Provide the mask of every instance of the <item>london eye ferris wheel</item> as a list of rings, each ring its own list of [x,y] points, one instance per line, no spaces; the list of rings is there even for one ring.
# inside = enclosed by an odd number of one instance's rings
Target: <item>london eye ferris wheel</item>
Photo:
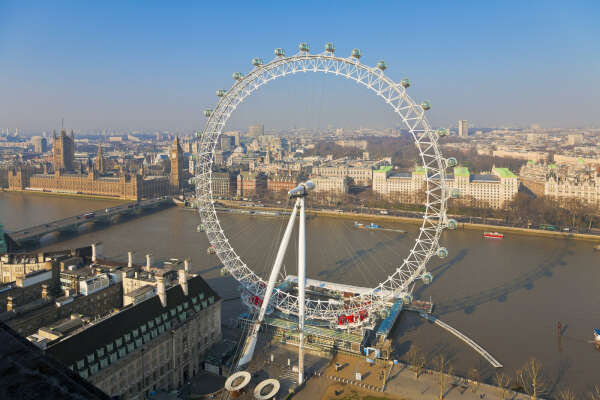
[[[275,49],[273,59],[265,63],[259,58],[252,59],[253,69],[245,75],[239,72],[233,74],[234,83],[230,89],[216,91],[219,101],[213,110],[204,110],[207,121],[199,140],[199,151],[196,155],[195,176],[197,204],[203,227],[211,245],[222,264],[224,270],[237,280],[245,292],[260,299],[270,307],[286,314],[299,315],[311,320],[338,321],[341,315],[374,315],[387,307],[390,301],[400,298],[405,302],[412,302],[411,287],[418,279],[427,284],[433,279],[426,267],[431,257],[445,258],[449,251],[439,243],[443,229],[456,229],[456,221],[446,218],[446,203],[448,198],[456,196],[455,191],[446,185],[446,169],[456,166],[456,158],[443,158],[437,140],[448,133],[443,129],[432,129],[425,115],[432,105],[427,100],[417,104],[407,93],[411,82],[406,78],[397,83],[384,74],[387,64],[380,60],[374,68],[361,63],[361,51],[355,48],[348,57],[336,56],[334,44],[328,42],[323,53],[311,54],[307,43],[300,43],[298,53],[287,56],[282,48]],[[299,73],[314,72],[343,77],[365,87],[385,101],[397,115],[406,129],[411,135],[417,150],[419,164],[425,172],[424,185],[425,198],[423,220],[414,243],[406,256],[390,269],[392,273],[375,286],[341,302],[324,301],[320,299],[306,298],[298,291],[289,290],[289,285],[276,284],[277,258],[269,281],[265,281],[233,248],[219,220],[211,187],[215,151],[221,135],[229,119],[239,105],[262,86],[276,79]],[[300,230],[304,229],[302,219],[304,211],[303,197],[311,187],[311,182],[297,187],[296,200],[288,227],[290,231],[298,209],[301,215]],[[285,234],[279,251],[285,251],[286,244]],[[292,283],[299,283],[297,278]],[[356,318],[357,323],[363,319]]]

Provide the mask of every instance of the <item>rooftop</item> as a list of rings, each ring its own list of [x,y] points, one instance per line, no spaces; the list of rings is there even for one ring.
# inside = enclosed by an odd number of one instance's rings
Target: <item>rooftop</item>
[[[516,178],[516,175],[507,168],[495,168],[494,170],[499,174],[501,178]]]
[[[454,176],[467,177],[471,176],[470,175],[470,173],[467,167],[458,166],[460,167],[454,167]]]
[[[491,175],[485,174],[487,175],[479,174],[472,174],[471,177],[472,182],[499,182],[500,180],[497,176],[493,175]]]
[[[104,399],[108,400],[110,397],[50,357],[45,356],[36,346],[19,335],[6,325],[0,322],[0,398],[7,399],[17,399],[32,400],[45,399],[49,400],[60,399],[74,399],[83,400]]]
[[[385,165],[387,166],[382,166],[378,169],[373,172],[388,172],[394,168],[391,166],[389,166]]]
[[[414,172],[413,173],[418,175],[422,175],[426,173],[426,171],[425,167],[419,166],[415,166]]]
[[[212,296],[215,302],[219,300],[217,293],[205,282],[201,276],[196,276],[188,280],[188,297],[184,294],[180,284],[166,290],[167,306],[163,307],[158,296],[154,296],[142,302],[124,309],[72,336],[66,338],[48,348],[47,352],[67,365],[71,365],[82,360],[87,361],[89,355],[94,355],[97,350],[103,354],[106,346],[106,353],[116,343],[114,350],[128,342],[137,338],[130,339],[132,331],[136,331],[143,336],[147,326],[149,332],[155,323],[162,326],[162,321],[168,322],[176,316],[185,311],[189,313],[198,305],[206,302]],[[92,363],[97,362],[97,358],[93,357]],[[185,303],[188,307],[183,310]]]

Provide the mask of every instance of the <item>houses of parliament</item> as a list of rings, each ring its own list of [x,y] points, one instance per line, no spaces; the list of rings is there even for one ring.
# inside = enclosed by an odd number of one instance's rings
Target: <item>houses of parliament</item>
[[[84,168],[82,164],[77,171],[74,161],[75,144],[73,131],[69,135],[63,129],[58,136],[54,133],[52,172],[45,165],[43,173],[37,173],[26,167],[18,167],[11,170],[8,176],[9,190],[16,191],[30,191],[99,196],[117,198],[138,201],[145,198],[150,198],[179,193],[184,186],[183,151],[178,138],[174,140],[169,153],[171,169],[170,175],[145,177],[142,169],[136,172],[120,170],[119,174],[107,174],[105,170],[105,160],[100,145],[95,163]]]

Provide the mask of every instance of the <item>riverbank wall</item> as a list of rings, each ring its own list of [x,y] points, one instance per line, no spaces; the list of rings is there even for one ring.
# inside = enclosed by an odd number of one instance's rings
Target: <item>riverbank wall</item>
[[[509,232],[515,234],[544,237],[565,240],[579,240],[593,242],[600,242],[600,235],[574,233],[568,232],[549,231],[536,229],[530,229],[518,227],[511,227],[485,224],[465,223],[458,223],[457,229],[481,231],[496,231],[504,233]],[[340,212],[320,210],[307,210],[306,215],[333,217],[333,218],[358,219],[373,221],[385,221],[407,223],[418,225],[422,224],[422,218],[415,218],[399,216],[383,215],[365,214],[345,212]],[[242,207],[238,202],[224,201],[220,202],[229,207],[239,209],[273,211],[289,211],[289,209],[272,207]]]
[[[84,199],[104,200],[108,200],[124,204],[134,201],[113,196],[108,196],[85,194],[70,193],[56,192],[49,192],[29,190],[10,190],[5,188],[0,190],[0,192],[13,193],[17,193],[32,194],[42,196],[48,196],[69,198]]]

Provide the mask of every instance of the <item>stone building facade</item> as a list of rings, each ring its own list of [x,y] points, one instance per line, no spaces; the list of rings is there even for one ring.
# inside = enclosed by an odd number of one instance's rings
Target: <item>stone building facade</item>
[[[267,180],[267,190],[273,192],[279,192],[283,191],[287,192],[292,189],[294,189],[297,185],[297,177],[289,175],[285,176],[279,175],[272,175]]]
[[[74,134],[72,130],[68,136],[63,128],[57,138],[56,132],[53,132],[53,167],[55,171],[63,170],[66,171],[73,171],[74,167],[73,163],[75,147],[74,142]]]
[[[158,289],[159,294],[139,303],[125,308],[121,311],[47,347],[46,353],[51,355],[109,395],[124,399],[144,399],[156,389],[173,390],[178,388],[203,369],[203,358],[209,347],[221,340],[221,300],[199,275],[189,279],[182,274],[179,284],[166,289]]]
[[[446,176],[448,186],[458,191],[459,198],[454,201],[468,202],[470,206],[483,207],[501,208],[508,202],[512,200],[517,193],[519,188],[518,177],[506,168],[493,168],[492,174],[471,174],[466,167],[454,167],[454,174]],[[374,172],[373,189],[374,193],[388,197],[402,197],[414,200],[416,195],[423,192],[425,181],[425,171],[418,166],[412,173],[393,173],[390,167],[384,167]]]
[[[263,174],[243,171],[238,174],[237,179],[237,197],[250,197],[255,196],[259,194],[265,190],[267,185],[266,178]]]
[[[213,172],[211,182],[211,188],[213,195],[220,196],[224,196],[228,197],[236,193],[237,177],[228,172]]]
[[[144,198],[150,198],[179,193],[184,184],[183,152],[177,138],[171,149],[171,171],[170,176],[152,177],[144,177],[139,173],[122,172],[119,176],[103,176],[104,163],[101,148],[99,150],[95,166],[86,173],[78,172],[73,172],[74,145],[72,132],[69,137],[63,132],[55,141],[54,159],[53,161],[54,169],[53,173],[33,173],[30,169],[23,167],[12,169],[8,174],[8,182],[9,190],[18,191],[32,191],[101,196],[118,198],[138,201]]]

